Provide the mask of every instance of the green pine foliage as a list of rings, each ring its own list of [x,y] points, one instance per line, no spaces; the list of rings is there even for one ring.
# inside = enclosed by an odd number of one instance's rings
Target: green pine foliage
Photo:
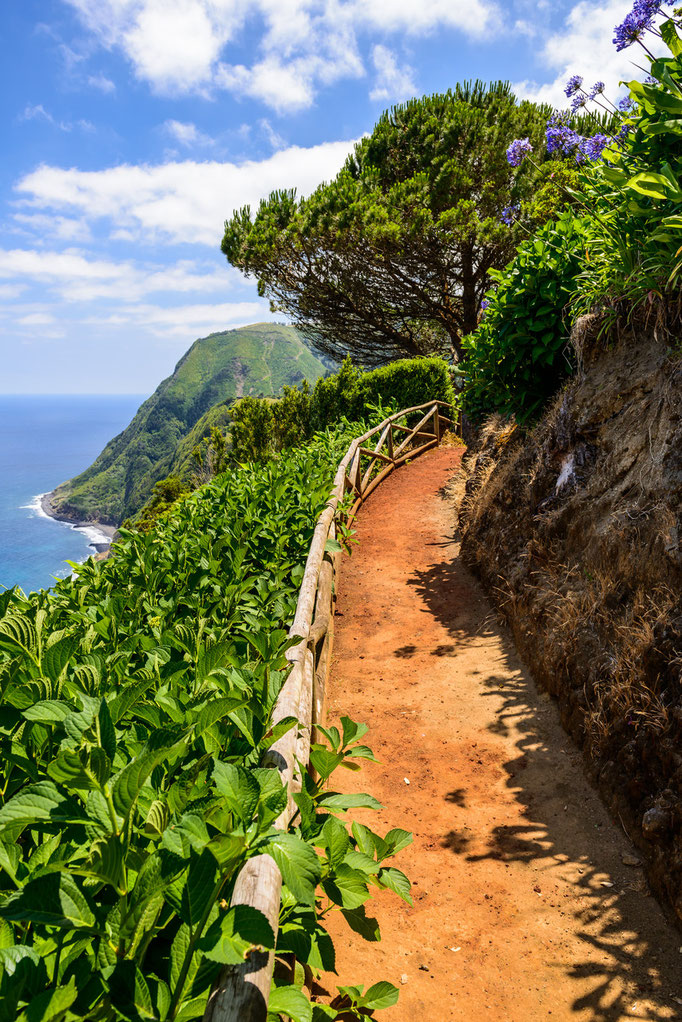
[[[271,727],[271,712],[287,673],[288,635],[315,521],[328,499],[335,467],[353,432],[332,430],[266,466],[235,469],[176,503],[150,533],[123,528],[112,559],[77,566],[75,576],[29,598],[12,589],[0,597],[0,1019],[189,1022],[201,1019],[211,985],[224,965],[241,962],[253,945],[294,954],[313,974],[334,968],[334,948],[319,919],[323,909],[340,907],[355,931],[379,939],[363,908],[371,888],[389,888],[410,902],[409,881],[393,864],[393,857],[412,837],[397,829],[381,838],[363,825],[347,826],[344,812],[352,806],[378,807],[371,795],[341,796],[326,783],[337,766],[354,766],[373,756],[362,741],[366,728],[345,716],[310,753],[320,781],[305,780],[295,826],[286,834],[272,827],[287,799],[277,772],[258,767],[264,752],[295,720]],[[228,908],[235,877],[248,857],[261,853],[273,856],[285,881],[278,938],[258,912]],[[300,989],[301,970],[276,979],[270,1009],[300,1020],[338,1018],[336,1010],[310,1005]],[[394,1003],[398,991],[388,983],[369,989],[349,987],[349,999],[359,1009]]]
[[[479,305],[488,286],[487,269],[506,265],[525,230],[518,218],[503,223],[504,207],[528,203],[532,219],[554,213],[547,169],[527,162],[515,171],[508,164],[505,151],[514,137],[527,136],[539,152],[550,107],[516,99],[508,82],[462,82],[446,93],[416,98],[383,113],[371,134],[360,141],[337,176],[303,199],[284,187],[262,200],[257,209],[244,207],[226,221],[222,248],[231,264],[257,279],[261,293],[315,339],[316,346],[340,361],[347,354],[369,368],[396,358],[427,353],[461,352],[461,337],[475,329]],[[537,191],[543,192],[543,202],[532,203]]]

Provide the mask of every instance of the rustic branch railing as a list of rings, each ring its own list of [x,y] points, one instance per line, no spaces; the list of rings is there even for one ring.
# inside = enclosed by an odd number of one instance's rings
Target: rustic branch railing
[[[434,401],[399,411],[353,441],[337,469],[331,496],[317,522],[307,560],[290,635],[301,640],[286,653],[293,666],[278,698],[273,715],[273,723],[295,716],[300,726],[291,729],[268,750],[262,765],[277,768],[288,791],[288,804],[274,826],[286,831],[296,811],[294,796],[301,788],[301,777],[296,772],[296,763],[308,764],[312,727],[322,721],[333,637],[335,593],[334,580],[338,570],[339,554],[327,551],[327,541],[336,537],[336,515],[347,491],[355,495],[346,519],[349,523],[366,497],[398,466],[440,444],[444,426],[454,425],[439,409],[452,407],[443,402]],[[254,949],[242,965],[225,967],[210,995],[203,1022],[265,1022],[274,961],[274,954]],[[230,905],[248,905],[264,913],[277,936],[282,876],[272,857],[262,854],[249,860],[238,875]],[[398,421],[422,411],[423,415],[412,427]],[[368,446],[370,440],[378,436],[375,446]],[[455,431],[462,433],[459,421]]]

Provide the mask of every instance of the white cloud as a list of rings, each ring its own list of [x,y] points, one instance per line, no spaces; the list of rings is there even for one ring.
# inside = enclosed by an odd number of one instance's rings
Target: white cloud
[[[295,187],[300,194],[308,194],[320,183],[336,175],[353,146],[353,141],[341,141],[305,148],[294,146],[278,151],[267,159],[242,163],[181,161],[152,166],[121,166],[94,172],[43,166],[21,179],[15,188],[23,198],[19,205],[37,212],[53,211],[63,216],[84,217],[92,223],[99,219],[110,220],[112,236],[149,243],[167,240],[217,246],[222,236],[223,220],[247,203],[255,208],[261,199],[277,188]]]
[[[24,109],[21,115],[21,120],[43,120],[53,126],[64,132],[70,132],[76,127],[83,131],[90,132],[95,130],[94,126],[91,122],[84,119],[80,119],[74,122],[58,120],[41,104],[33,105],[28,104]]]
[[[541,61],[556,74],[552,82],[539,85],[536,81],[525,80],[513,86],[517,95],[563,108],[569,104],[563,90],[568,78],[574,74],[582,75],[589,87],[597,80],[605,81],[608,95],[613,97],[620,91],[619,82],[641,76],[641,71],[634,66],[634,61],[646,67],[645,53],[637,45],[617,53],[612,41],[614,26],[622,21],[632,5],[630,0],[607,0],[603,3],[592,0],[580,0],[570,11],[561,30],[550,35],[546,40],[540,53]],[[651,48],[656,52],[663,52],[663,44],[651,36]]]
[[[370,94],[370,99],[377,101],[390,101],[397,102],[416,95],[417,89],[413,77],[413,69],[407,65],[401,68],[398,64],[396,56],[391,50],[379,44],[374,47],[372,57],[377,74],[374,87]]]
[[[88,76],[87,81],[88,86],[96,89],[106,94],[113,94],[116,90],[116,86],[114,82],[101,73]]]
[[[164,130],[181,145],[188,148],[196,146],[212,146],[214,143],[213,139],[198,129],[194,123],[190,122],[182,122],[171,119],[164,122]]]
[[[224,330],[269,318],[268,302],[260,302],[239,302],[215,304],[176,306],[167,308],[151,305],[140,305],[131,310],[133,322],[148,329],[160,336],[172,335],[186,338]]]
[[[17,233],[30,235],[32,237],[39,233],[41,242],[52,244],[56,241],[79,242],[87,242],[91,240],[92,236],[89,224],[84,219],[39,213],[16,213],[13,218],[15,222]]]
[[[145,296],[154,293],[223,293],[231,288],[238,278],[235,272],[226,265],[224,269],[206,268],[192,261],[180,261],[167,267],[95,258],[79,250],[53,251],[29,249],[0,250],[0,277],[15,283],[28,282],[47,288],[67,302],[84,302],[104,298],[123,303],[135,303]]]
[[[17,321],[17,323],[23,326],[47,326],[55,323],[55,318],[52,314],[37,312],[22,316]]]
[[[312,106],[318,89],[342,78],[359,77],[365,73],[358,43],[367,35],[371,43],[389,33],[421,35],[448,28],[485,41],[502,19],[496,0],[388,0],[187,0],[98,0],[64,0],[75,9],[86,26],[105,47],[121,49],[133,66],[135,75],[158,92],[176,94],[192,92],[208,95],[217,87],[259,100],[279,113],[292,112]],[[250,66],[230,60],[230,44],[244,43],[241,31],[247,23],[261,32],[256,54]]]

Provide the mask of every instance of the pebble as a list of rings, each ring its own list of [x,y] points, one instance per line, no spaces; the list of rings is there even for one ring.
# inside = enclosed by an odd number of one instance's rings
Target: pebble
[[[400,981],[402,985],[406,984],[408,981],[408,975],[406,974],[402,974]]]

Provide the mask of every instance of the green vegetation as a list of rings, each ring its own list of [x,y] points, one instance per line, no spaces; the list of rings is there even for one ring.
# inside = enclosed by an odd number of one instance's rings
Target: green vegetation
[[[455,397],[447,365],[440,357],[399,360],[371,372],[360,372],[347,357],[339,372],[318,381],[312,393],[305,383],[301,389],[286,387],[280,400],[245,398],[236,403],[232,410],[232,458],[238,461],[263,461],[288,448],[302,443],[317,431],[344,420],[361,420],[378,407],[409,408],[434,399],[454,405]]]
[[[390,863],[412,836],[395,829],[381,838],[364,826],[344,822],[347,808],[379,806],[370,795],[345,796],[329,789],[328,779],[339,765],[354,768],[373,754],[362,742],[366,728],[347,717],[324,732],[327,744],[312,746],[311,759],[321,781],[305,780],[295,827],[285,834],[272,827],[287,799],[277,771],[259,768],[262,754],[295,720],[271,727],[271,710],[287,674],[288,633],[315,521],[328,498],[335,466],[353,434],[347,429],[331,431],[268,465],[231,471],[182,500],[148,533],[123,529],[113,559],[78,566],[77,576],[29,598],[10,590],[0,599],[0,1018],[25,1022],[56,1020],[191,1022],[202,1017],[211,985],[224,964],[241,962],[251,946],[275,947],[274,935],[259,912],[227,908],[236,873],[249,857],[263,852],[274,857],[285,881],[276,952],[293,954],[313,974],[334,969],[334,947],[320,920],[329,910],[340,910],[355,931],[378,940],[376,925],[363,910],[371,887],[391,889],[410,902],[409,880]],[[302,991],[303,967],[275,976],[269,1019],[283,1014],[301,1022],[350,1017],[318,1004],[313,1010]],[[383,982],[369,989],[342,987],[356,1011],[395,1003],[397,988]]]
[[[678,35],[679,19],[666,19],[659,27],[670,56],[649,59],[651,73],[646,82],[629,82],[630,99],[621,103],[622,114],[614,129],[585,140],[557,115],[547,124],[547,147],[574,156],[579,169],[572,193],[573,211],[539,229],[518,251],[503,273],[490,273],[498,286],[487,294],[482,323],[465,341],[463,406],[469,415],[478,419],[492,411],[516,415],[520,422],[536,415],[573,366],[562,350],[567,348],[571,326],[581,314],[595,313],[606,336],[624,326],[649,326],[669,337],[671,344],[678,344],[682,271],[682,41]],[[620,48],[639,42],[647,31],[659,32],[654,25],[660,5],[638,3],[615,33]],[[588,94],[574,75],[566,87],[575,107],[595,102],[604,108],[603,85],[598,82]],[[524,166],[533,147],[519,139],[511,148],[514,165]]]
[[[550,161],[543,167],[526,163],[514,172],[505,153],[515,134],[527,136],[538,146],[551,108],[516,100],[507,82],[461,84],[445,94],[415,99],[384,114],[369,137],[362,140],[337,177],[300,201],[293,191],[278,191],[262,202],[254,217],[247,206],[226,222],[222,248],[230,263],[258,279],[260,292],[270,298],[274,308],[285,311],[300,328],[314,335],[316,345],[340,361],[347,353],[363,365],[380,365],[396,357],[435,352],[462,353],[461,337],[475,329],[489,269],[505,265],[524,234],[524,224],[551,215],[566,199],[552,177],[561,165],[561,179],[570,181],[575,170]]]
[[[565,311],[583,262],[587,229],[583,220],[568,210],[555,221],[550,221],[537,231],[533,238],[520,245],[515,258],[503,271],[489,271],[497,286],[478,329],[463,342],[466,358],[461,371],[465,384],[463,407],[471,419],[479,419],[492,409],[506,415],[516,414],[520,422],[538,413],[572,367],[567,348],[567,327]]]
[[[224,427],[228,420],[228,406],[236,398],[246,395],[277,395],[284,385],[298,383],[305,379],[314,382],[326,373],[326,366],[306,345],[293,327],[264,323],[212,335],[195,342],[178,364],[174,372],[141,407],[128,427],[108,444],[93,464],[83,473],[58,487],[53,502],[59,512],[78,519],[98,521],[118,525],[127,517],[137,512],[150,497],[155,483],[170,474],[186,478],[192,466],[192,451],[214,426]]]

